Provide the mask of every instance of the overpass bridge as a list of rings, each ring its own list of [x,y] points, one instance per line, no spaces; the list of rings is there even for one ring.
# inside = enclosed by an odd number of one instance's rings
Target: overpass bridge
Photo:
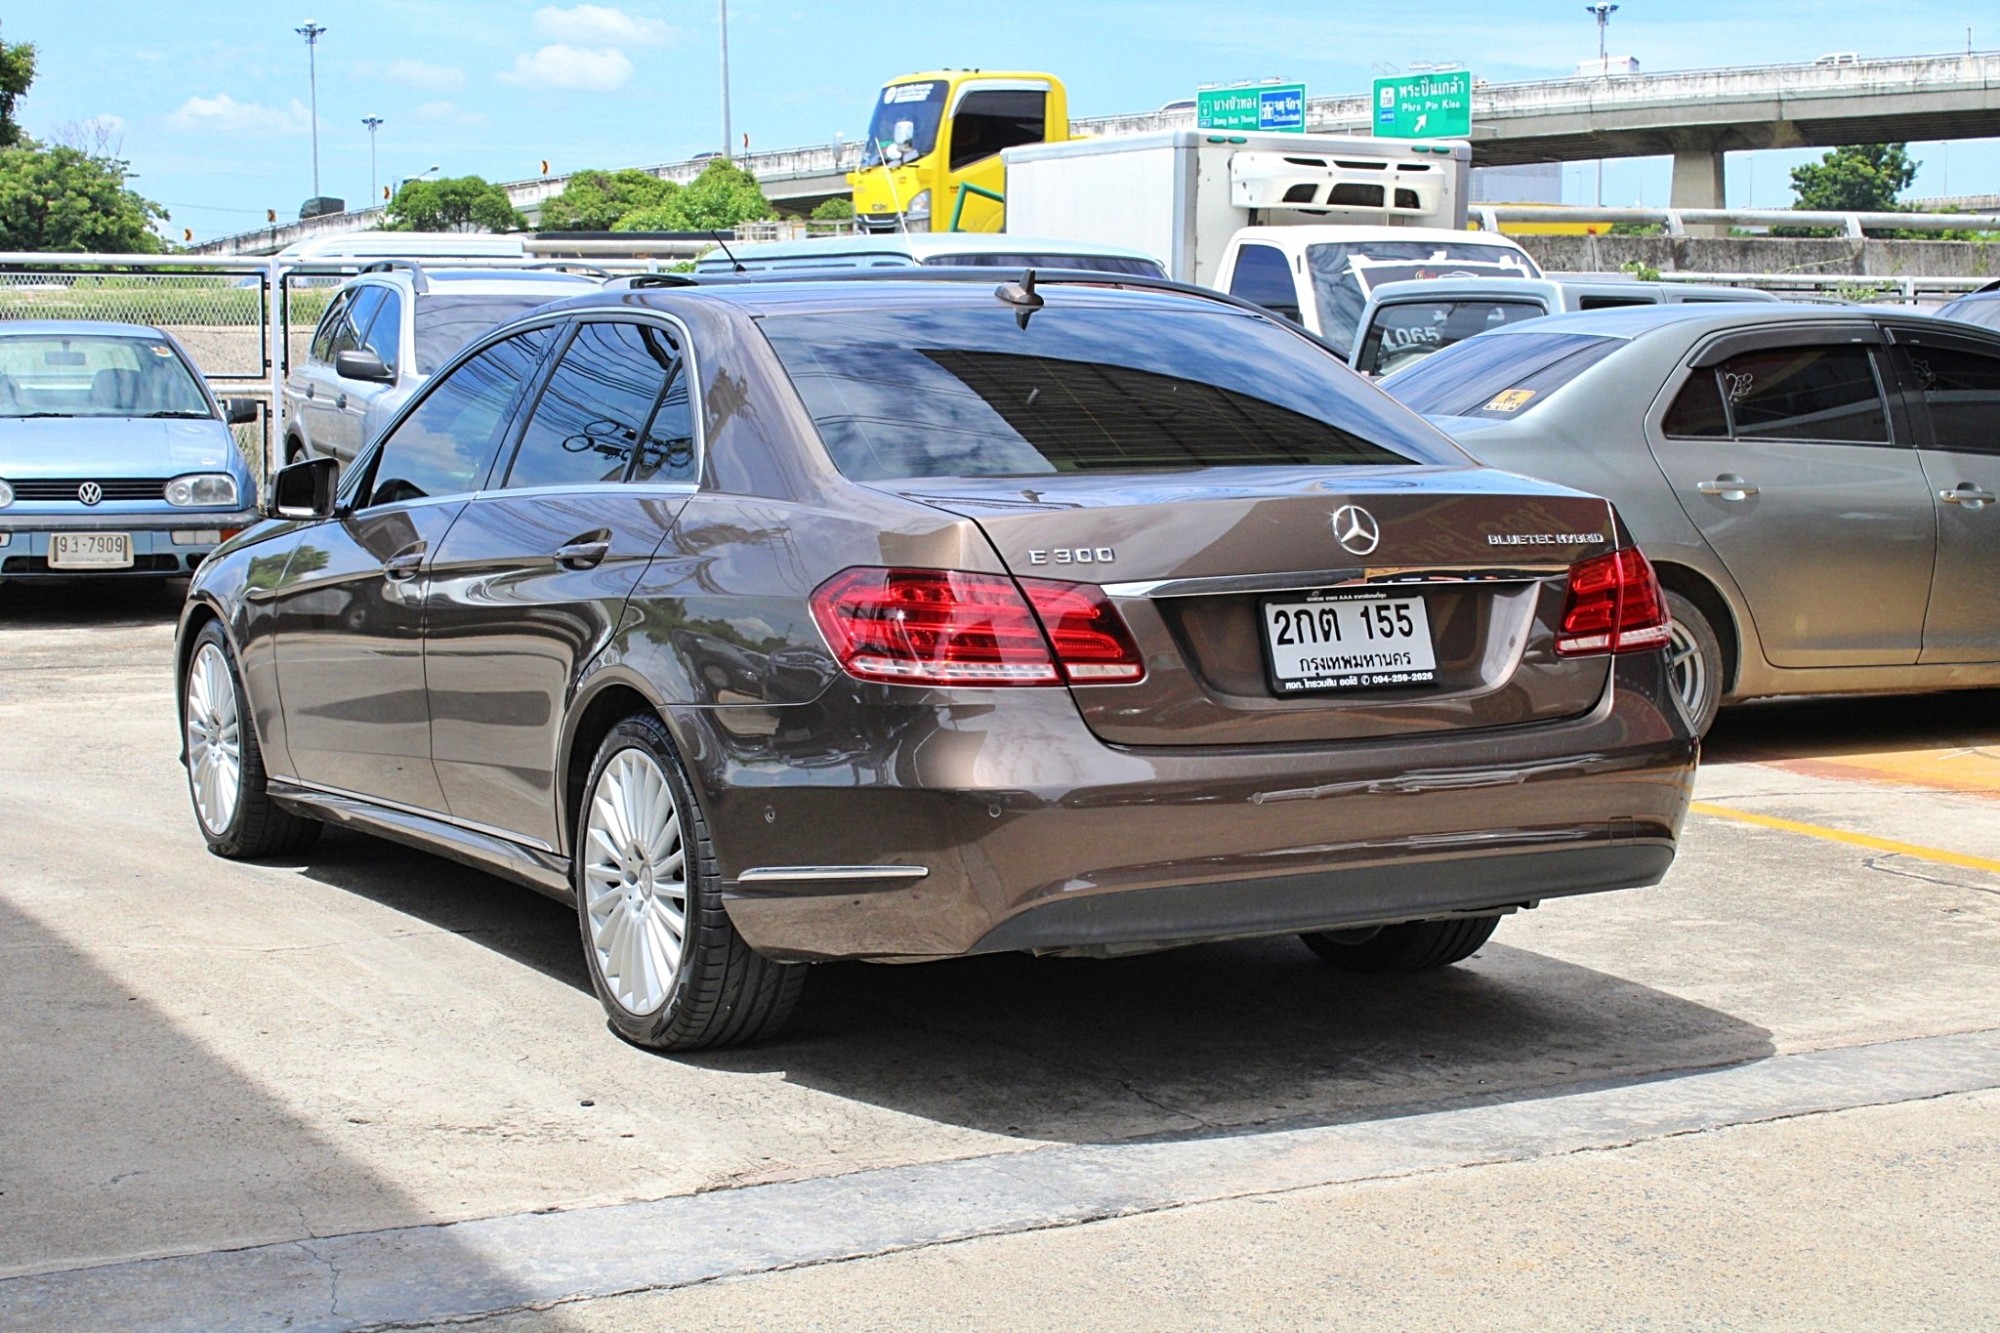
[[[1969,52],[1957,55],[1735,67],[1647,74],[1622,73],[1509,84],[1474,83],[1472,113],[1475,166],[1495,166],[1670,154],[1674,158],[1672,204],[1675,208],[1723,207],[1723,160],[1728,151],[2000,136],[2000,52]],[[849,190],[843,175],[860,164],[861,144],[841,143],[745,154],[738,162],[757,176],[770,200],[788,209],[805,209]],[[376,225],[383,210],[371,209],[269,228],[196,246],[196,251],[224,254],[268,253],[310,236]],[[1361,93],[1310,98],[1305,121],[1310,132],[1368,134],[1373,124],[1370,96]],[[1192,111],[1154,112],[1074,119],[1078,135],[1102,136],[1194,127]],[[515,206],[534,217],[541,203],[565,188],[567,175],[506,183]],[[708,162],[698,159],[643,168],[664,179],[691,181]]]

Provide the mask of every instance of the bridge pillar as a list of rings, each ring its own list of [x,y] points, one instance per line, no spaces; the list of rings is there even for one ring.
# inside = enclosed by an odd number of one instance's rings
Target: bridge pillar
[[[1721,208],[1725,206],[1725,154],[1713,140],[1676,142],[1673,160],[1670,206],[1674,208]],[[1688,227],[1689,235],[1708,237],[1723,235],[1726,229],[1711,224]]]

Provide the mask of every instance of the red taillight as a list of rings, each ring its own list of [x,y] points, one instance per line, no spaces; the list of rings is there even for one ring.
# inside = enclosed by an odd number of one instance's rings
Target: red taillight
[[[1122,619],[1101,590],[1092,585],[1023,578],[1020,583],[1037,613],[1067,680],[1073,684],[1133,683],[1144,676],[1143,661]]]
[[[1669,620],[1664,597],[1649,562],[1637,548],[1626,548],[1579,562],[1571,567],[1567,596],[1556,644],[1558,655],[1571,656],[1643,650],[1663,645],[1669,637]]]
[[[861,679],[890,683],[944,686],[1029,686],[1131,682],[1143,676],[1143,665],[1126,629],[1100,591],[1092,586],[1025,580],[1026,592],[1008,577],[946,570],[857,568],[839,574],[816,590],[811,600],[813,615],[845,671]]]

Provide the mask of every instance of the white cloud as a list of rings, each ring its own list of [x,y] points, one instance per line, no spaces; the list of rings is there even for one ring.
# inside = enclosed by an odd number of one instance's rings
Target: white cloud
[[[536,33],[559,43],[601,46],[641,46],[666,44],[678,36],[675,29],[659,19],[632,15],[619,8],[585,3],[567,9],[551,6],[537,10],[533,16]]]
[[[254,102],[238,102],[225,92],[212,97],[190,96],[169,118],[170,123],[181,129],[255,136],[273,136],[305,133],[310,129],[311,117],[306,107],[295,99],[284,109],[268,107]]]
[[[486,119],[484,115],[466,111],[450,100],[437,100],[414,107],[414,114],[418,119],[452,124],[467,125],[482,123]]]
[[[631,61],[619,50],[612,48],[592,49],[556,44],[543,47],[533,53],[517,56],[513,68],[496,76],[504,83],[533,88],[590,91],[613,91],[622,87],[629,81],[634,71]]]
[[[453,66],[439,65],[412,58],[402,58],[391,63],[382,75],[389,81],[414,90],[436,92],[455,91],[464,85],[466,77],[462,69]]]

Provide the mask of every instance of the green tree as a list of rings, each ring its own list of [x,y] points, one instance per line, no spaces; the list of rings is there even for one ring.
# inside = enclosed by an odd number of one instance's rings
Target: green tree
[[[1899,195],[1911,185],[1920,164],[1910,158],[1903,143],[1841,146],[1828,151],[1819,162],[1796,166],[1790,173],[1798,209],[1849,212],[1882,212],[1899,210]]]
[[[733,227],[742,222],[772,218],[776,214],[753,176],[724,157],[712,160],[695,180],[658,205],[640,208],[623,216],[612,228],[616,231],[708,231]]]
[[[856,216],[851,196],[836,196],[821,203],[810,212],[810,219],[817,221],[827,221],[850,220]]]
[[[42,148],[30,142],[0,150],[0,250],[117,253],[157,253],[164,247],[151,224],[168,216],[162,207],[125,187],[124,163],[112,158],[96,158],[71,147]]]
[[[500,187],[474,175],[430,181],[416,180],[406,181],[390,201],[387,211],[391,230],[422,231],[483,231],[500,232],[524,229],[528,224]]]
[[[0,150],[26,143],[26,137],[15,117],[16,102],[27,92],[35,74],[35,47],[27,43],[8,44],[0,40]]]
[[[663,205],[681,190],[679,185],[637,169],[625,169],[614,172],[582,171],[570,176],[563,191],[543,204],[538,225],[545,231],[607,231],[630,212]]]

